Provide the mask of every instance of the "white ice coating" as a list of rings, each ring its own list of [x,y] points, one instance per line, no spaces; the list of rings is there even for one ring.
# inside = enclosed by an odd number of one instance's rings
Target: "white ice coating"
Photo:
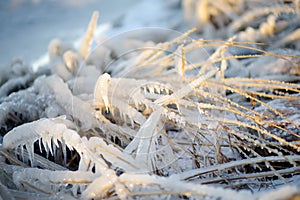
[[[9,115],[22,114],[29,112],[30,120],[39,120],[16,127],[4,136],[3,148],[14,149],[27,159],[25,148],[33,165],[41,158],[34,154],[34,145],[38,145],[40,151],[45,150],[47,154],[55,155],[61,149],[65,165],[67,161],[67,148],[78,153],[80,157],[77,171],[52,171],[34,168],[15,171],[12,177],[18,189],[36,189],[36,194],[42,191],[53,193],[62,200],[72,190],[74,198],[118,198],[123,199],[136,197],[157,199],[179,197],[206,199],[256,199],[289,198],[298,192],[299,188],[289,186],[277,192],[264,195],[221,188],[225,185],[201,185],[201,181],[228,180],[228,187],[253,182],[249,177],[281,176],[299,171],[298,163],[300,158],[292,149],[300,148],[297,142],[293,141],[297,133],[299,121],[298,106],[299,96],[293,94],[299,92],[299,85],[286,83],[276,84],[261,82],[256,78],[280,72],[285,75],[272,76],[284,81],[299,81],[299,76],[289,76],[299,70],[288,65],[297,57],[280,60],[279,55],[298,54],[298,49],[291,53],[286,48],[276,51],[277,55],[257,59],[247,58],[247,54],[256,58],[263,55],[251,55],[261,51],[249,50],[238,53],[248,59],[241,59],[229,49],[243,44],[232,40],[224,41],[214,39],[223,39],[232,33],[239,38],[258,39],[256,32],[261,32],[271,40],[272,47],[292,44],[288,48],[300,45],[292,42],[300,32],[298,27],[287,35],[283,29],[281,22],[294,25],[296,21],[292,21],[273,14],[294,11],[297,0],[283,6],[259,8],[254,12],[250,7],[270,2],[265,1],[249,3],[249,11],[242,10],[247,6],[244,2],[196,0],[182,0],[187,20],[199,16],[201,21],[206,23],[194,34],[190,35],[160,28],[136,30],[121,34],[116,38],[94,38],[93,33],[96,26],[98,14],[94,14],[80,51],[56,39],[49,46],[50,61],[49,65],[52,75],[41,76],[31,85],[6,97],[16,86],[25,84],[31,78],[17,69],[1,74],[0,79],[5,81],[0,89],[0,122],[5,122]],[[183,22],[178,20],[180,3],[178,0],[164,1],[152,0],[142,2],[134,12],[127,12],[122,19],[110,27],[116,32],[128,31],[124,27],[142,27],[163,24],[180,31],[188,29]],[[261,104],[262,109],[257,111],[258,100],[253,111],[243,99],[248,98],[265,101],[258,95],[251,96],[252,92],[258,92],[274,105]],[[280,91],[282,101],[278,102],[266,96]],[[276,168],[280,162],[293,164],[293,167],[282,169]],[[299,177],[293,175],[285,180],[298,184]],[[242,170],[245,165],[253,167],[254,174]],[[286,36],[272,44],[278,38],[275,31]],[[277,187],[277,179],[265,182]],[[294,109],[286,109],[288,100],[295,103],[291,105]],[[174,32],[182,36],[172,41]],[[75,123],[69,121],[62,117],[56,117],[64,114]],[[267,20],[267,23],[257,24],[253,18],[259,18],[259,23]],[[246,28],[255,23],[259,29]],[[149,175],[158,172],[167,177]],[[248,77],[252,77],[246,81],[235,77]],[[92,107],[93,91],[96,110]],[[239,29],[246,29],[244,33],[238,34]],[[16,77],[11,78],[10,73],[17,73]],[[243,43],[249,47],[257,44]],[[215,66],[220,66],[221,70],[215,70]],[[228,9],[232,6],[238,12]],[[259,17],[271,13],[269,17]],[[111,112],[103,114],[104,109]],[[265,131],[274,128],[276,131]],[[75,161],[68,159],[73,165]],[[270,93],[264,91],[270,88]],[[45,100],[40,104],[35,102]],[[260,183],[258,179],[253,183]],[[269,46],[263,46],[268,50]]]
[[[94,101],[97,102],[103,102],[105,105],[106,111],[108,111],[110,106],[110,103],[108,99],[108,89],[110,82],[111,78],[109,74],[105,73],[98,78],[98,79],[95,86],[94,93]]]
[[[33,180],[38,179],[41,183],[48,184],[54,184],[52,185],[61,184],[66,184],[70,183],[74,184],[78,183],[84,183],[89,184],[94,180],[100,175],[95,173],[80,171],[82,172],[66,171],[54,171],[43,169],[31,168],[27,168],[25,169],[16,171],[13,175],[15,184],[19,185],[22,181],[27,181],[29,182]]]
[[[154,142],[159,134],[157,132],[156,134],[157,127],[161,117],[162,112],[162,108],[158,110],[154,111],[140,128],[135,137],[129,144],[125,149],[124,151],[130,154],[134,152],[136,153],[136,157],[135,159],[142,164],[146,164],[148,169],[149,170],[153,170],[151,166],[151,162],[154,156],[153,154],[155,151],[155,146]]]
[[[95,137],[91,137],[88,141],[86,139],[86,146],[88,146],[95,155],[101,155],[103,156],[105,160],[109,161],[113,166],[122,168],[123,169],[127,171],[135,172],[139,171],[145,167],[142,163],[137,163],[133,157],[131,155],[125,154],[120,150],[116,147],[111,144],[107,144],[102,138]]]
[[[190,93],[194,88],[198,86],[206,80],[210,78],[215,75],[218,71],[217,69],[213,70],[202,76],[191,82],[185,86],[176,91],[172,94],[170,95],[166,95],[156,100],[155,103],[159,104],[160,105],[166,104],[171,102],[175,102],[179,100]]]
[[[35,86],[39,92],[43,94],[52,95],[55,99],[57,104],[62,108],[61,112],[68,114],[74,118],[79,120],[81,124],[81,129],[85,130],[97,125],[98,123],[93,114],[94,111],[90,103],[82,100],[78,97],[73,95],[68,86],[62,79],[57,76],[53,75],[48,77],[38,79],[35,83]]]
[[[42,150],[42,144],[48,154],[49,150],[52,155],[55,155],[56,148],[59,146],[58,141],[62,143],[64,157],[66,157],[66,145],[71,149],[75,148],[79,152],[83,151],[80,145],[79,145],[81,140],[79,136],[76,131],[70,129],[65,125],[71,123],[63,116],[55,118],[49,119],[42,119],[32,122],[24,124],[15,128],[6,134],[3,139],[3,147],[9,149],[13,149],[19,147],[23,148],[24,144],[29,154],[29,157],[31,161],[31,164],[33,164],[34,156],[34,150],[33,145],[37,140],[39,145],[39,149]]]

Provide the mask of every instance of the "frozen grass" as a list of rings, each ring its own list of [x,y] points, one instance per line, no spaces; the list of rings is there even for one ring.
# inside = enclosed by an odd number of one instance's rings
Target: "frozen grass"
[[[194,15],[185,17],[190,20],[197,19],[203,26],[216,28],[215,39],[198,39],[206,36],[205,30],[194,28],[176,37],[160,43],[148,42],[121,36],[121,42],[105,41],[92,52],[89,52],[98,13],[94,14],[81,48],[77,50],[57,40],[49,47],[50,64],[36,73],[25,69],[22,75],[18,71],[2,84],[0,105],[4,136],[1,148],[1,194],[3,198],[18,198],[22,195],[28,198],[135,199],[169,199],[265,199],[276,196],[278,191],[282,191],[280,199],[299,198],[299,169],[300,155],[299,133],[300,117],[299,53],[291,40],[285,39],[283,33],[267,28],[276,22],[268,15],[276,14],[292,25],[286,31],[294,34],[294,18],[285,18],[284,14],[291,11],[297,19],[297,2],[280,2],[274,7],[254,1],[223,1],[223,6],[204,0],[194,1],[182,1],[185,11],[192,12],[194,2],[198,5]],[[258,32],[270,34],[285,41],[276,44],[279,48],[261,43],[260,39],[241,41],[241,34],[249,34],[242,28],[248,24],[260,24],[266,18],[269,25],[262,25]],[[262,14],[253,16],[243,11],[256,6],[262,7]],[[277,191],[265,191],[288,183],[297,185],[284,187]],[[221,33],[230,35],[227,40],[217,37]],[[18,88],[18,78],[24,81],[24,88]],[[291,54],[287,54],[284,48],[290,48]],[[275,69],[266,73],[264,69]],[[274,32],[261,31],[265,28]],[[31,78],[23,78],[24,73]]]

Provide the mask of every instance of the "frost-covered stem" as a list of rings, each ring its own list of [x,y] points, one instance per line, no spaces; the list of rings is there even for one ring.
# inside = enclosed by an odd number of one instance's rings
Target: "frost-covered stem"
[[[185,86],[172,94],[173,95],[166,95],[156,100],[155,103],[160,105],[167,104],[171,102],[177,102],[182,98],[189,94],[189,93],[193,91],[193,89],[200,85],[208,79],[215,75],[219,70],[220,69],[217,69],[213,70],[191,82],[186,86]]]
[[[184,172],[180,174],[175,174],[171,176],[173,177],[180,180],[188,180],[204,174],[216,171],[219,171],[239,166],[257,163],[266,162],[284,162],[287,160],[300,161],[300,156],[298,155],[293,155],[291,156],[276,156],[262,157],[250,158],[242,160],[228,162],[228,163],[216,165],[211,166],[192,170]]]
[[[203,184],[208,184],[219,183],[223,181],[226,181],[231,180],[229,181],[238,180],[244,180],[256,178],[269,177],[273,177],[274,175],[274,171],[270,171],[266,172],[262,172],[247,174],[241,174],[237,175],[235,174],[231,177],[226,176],[225,178],[220,177],[208,179],[207,180],[199,179],[199,182]],[[286,174],[286,175],[294,173],[295,174],[300,172],[300,167],[294,167],[286,169],[278,170],[277,169],[277,173],[282,175]]]
[[[290,142],[287,142],[285,139],[281,138],[278,136],[260,128],[256,126],[244,123],[237,121],[222,119],[214,119],[217,121],[224,123],[236,125],[252,129],[253,130],[255,130],[262,134],[270,137],[276,140],[280,143],[288,146],[291,147],[299,152],[300,151],[300,147],[297,145]],[[257,121],[258,123],[260,122],[258,121]]]
[[[245,91],[244,91],[241,89],[237,88],[233,88],[229,86],[224,85],[223,87],[224,87],[229,90],[237,93],[258,103],[267,108],[274,113],[278,115],[283,119],[284,119],[288,122],[292,124],[293,124],[295,123],[291,121],[291,120],[286,117],[281,113],[277,110],[260,100],[252,96]],[[300,146],[299,149],[300,151]]]
[[[129,153],[129,154],[134,152],[135,150],[136,154],[136,160],[142,164],[146,164],[147,168],[151,171],[155,169],[152,168],[151,162],[153,158],[153,152],[150,151],[153,150],[153,142],[157,136],[155,133],[156,128],[160,120],[163,110],[162,108],[158,108],[160,109],[153,111],[147,120],[146,120],[137,133],[131,143],[125,148],[124,152]]]
[[[173,40],[169,42],[161,43],[157,44],[154,48],[154,51],[151,51],[148,55],[148,53],[146,54],[148,59],[147,60],[141,59],[145,62],[141,63],[141,61],[138,62],[140,66],[143,66],[152,65],[159,56],[163,54],[167,51],[169,47],[180,42],[180,41],[186,37],[187,37],[193,32],[197,30],[197,28],[196,27],[187,31],[178,37]],[[140,60],[140,57],[137,58]],[[145,56],[144,54],[143,57]]]
[[[119,179],[120,182],[126,184],[132,184],[137,186],[140,185],[144,186],[147,185],[157,185],[163,189],[162,194],[166,194],[171,193],[180,194],[190,196],[203,196],[219,198],[231,200],[233,196],[238,199],[254,199],[250,192],[246,191],[239,191],[239,192],[229,189],[218,188],[211,186],[195,184],[186,182],[179,180],[174,177],[159,177],[154,175],[140,174],[133,174],[125,173],[120,176]],[[146,191],[151,193],[151,189]],[[141,192],[141,196],[144,196]]]
[[[212,61],[210,62],[205,63],[201,69],[200,69],[199,73],[200,75],[204,74],[208,67],[210,66],[211,62],[214,63],[217,58],[218,57],[227,50],[229,46],[231,46],[236,37],[237,36],[234,36],[230,38],[226,41],[226,43],[222,45],[216,50],[215,51],[208,59],[208,61]],[[223,64],[224,66],[223,62],[225,62],[224,56],[222,56],[221,61],[222,63],[221,68],[222,66]]]
[[[28,181],[37,179],[42,182],[40,183],[57,185],[62,184],[88,184],[92,182],[100,174],[91,173],[93,172],[75,171],[54,171],[45,169],[31,168],[25,168],[25,169],[14,172],[13,177],[14,175],[14,182],[16,182],[16,184],[21,184],[19,183],[26,180]]]
[[[94,11],[86,33],[83,39],[81,46],[79,50],[80,55],[85,59],[86,59],[89,53],[90,49],[90,45],[91,45],[94,34],[94,31],[97,25],[97,21],[99,16],[99,12],[98,11]]]

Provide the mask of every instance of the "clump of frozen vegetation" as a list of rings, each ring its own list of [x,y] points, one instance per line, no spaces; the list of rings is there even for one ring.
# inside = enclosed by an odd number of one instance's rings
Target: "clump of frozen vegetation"
[[[92,41],[98,39],[93,35],[99,13],[94,13],[81,47],[77,49],[57,39],[53,40],[49,46],[50,63],[34,73],[19,62],[12,64],[11,68],[1,76],[0,101],[1,134],[4,135],[1,150],[0,189],[3,200],[23,197],[38,199],[62,198],[75,199],[213,199],[284,199],[299,198],[300,146],[300,105],[299,30],[299,1],[233,1],[183,0],[182,5],[187,21],[185,27],[180,19],[178,29],[183,30],[191,24],[199,24],[200,28],[193,28],[175,37],[164,33],[165,40],[159,42],[143,40],[143,36],[151,38],[153,32],[133,38],[134,34],[103,42],[91,52]]]

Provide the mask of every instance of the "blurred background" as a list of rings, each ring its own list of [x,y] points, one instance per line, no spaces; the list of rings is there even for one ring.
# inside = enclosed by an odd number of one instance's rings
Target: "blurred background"
[[[9,65],[13,59],[22,58],[26,63],[30,63],[39,58],[42,54],[46,52],[49,42],[54,38],[59,38],[65,41],[72,42],[82,36],[86,30],[93,11],[98,10],[100,14],[98,24],[113,21],[120,17],[134,5],[140,1],[136,0],[110,0],[108,1],[102,0],[21,0],[1,0],[0,3],[0,61],[0,69]]]

